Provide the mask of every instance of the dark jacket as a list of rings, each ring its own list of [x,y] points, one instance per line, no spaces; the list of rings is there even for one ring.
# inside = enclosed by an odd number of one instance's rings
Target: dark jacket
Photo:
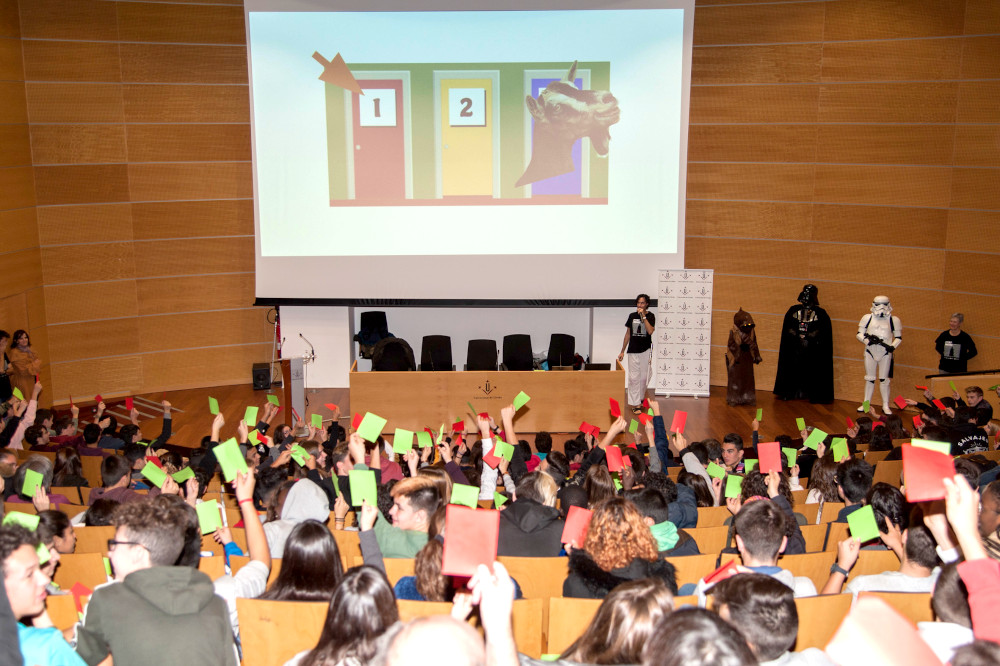
[[[677,500],[668,504],[668,519],[679,529],[697,527],[698,514],[697,511],[697,500],[692,488],[682,484],[676,484],[677,494]]]
[[[660,557],[674,557],[701,554],[696,542],[690,534],[683,530],[678,530],[678,542],[671,549],[660,551]]]
[[[609,571],[602,570],[584,550],[574,550],[569,559],[569,574],[563,585],[563,597],[602,599],[613,589],[622,583],[649,578],[661,578],[673,594],[677,594],[676,574],[675,567],[668,561],[659,559],[652,562],[636,558],[629,565]]]
[[[543,505],[523,497],[508,505],[506,509],[500,513],[498,548],[497,555],[502,556],[529,557],[554,557],[559,555],[562,549],[561,537],[564,524],[557,509]]]

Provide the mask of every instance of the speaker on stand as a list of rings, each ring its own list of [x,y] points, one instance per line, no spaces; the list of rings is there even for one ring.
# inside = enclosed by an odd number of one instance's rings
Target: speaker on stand
[[[271,386],[271,364],[265,362],[261,363],[254,363],[252,367],[252,384],[254,390],[268,390]]]

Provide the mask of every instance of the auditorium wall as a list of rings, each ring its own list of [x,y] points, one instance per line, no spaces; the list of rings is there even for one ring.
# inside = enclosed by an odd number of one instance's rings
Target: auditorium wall
[[[932,342],[953,310],[962,310],[982,352],[971,368],[1000,368],[997,309],[1000,287],[991,272],[1000,225],[1000,6],[992,0],[941,0],[800,2],[699,0],[695,16],[687,204],[686,266],[715,269],[713,384],[725,384],[723,349],[734,311],[741,306],[755,315],[764,363],[758,369],[758,387],[769,387],[774,375],[780,319],[806,281],[819,285],[821,302],[834,320],[837,398],[859,399],[862,388],[861,345],[852,337],[874,294],[887,293],[906,329],[895,367],[900,386],[911,385],[937,366]],[[248,87],[241,0],[186,1],[0,0],[0,192],[1,318],[27,324],[43,358],[52,401],[101,390],[109,394],[248,382],[250,363],[269,359],[271,331],[262,308],[253,308],[253,236]]]

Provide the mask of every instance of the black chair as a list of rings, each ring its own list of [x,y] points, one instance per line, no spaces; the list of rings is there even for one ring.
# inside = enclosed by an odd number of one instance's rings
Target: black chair
[[[547,361],[550,369],[562,366],[573,366],[575,358],[575,338],[573,335],[556,333],[551,335],[547,356]]]
[[[524,334],[512,334],[504,337],[503,342],[503,369],[511,371],[529,371],[533,370],[533,363],[531,341],[530,335]]]
[[[387,327],[387,319],[384,311],[369,311],[360,313],[360,331],[354,335],[354,341],[359,342],[359,356],[364,359],[371,359],[376,345],[381,340],[393,337]]]
[[[423,336],[422,341],[420,371],[447,371],[454,370],[452,355],[451,340],[450,336],[440,335]]]
[[[475,371],[495,371],[497,368],[497,346],[495,340],[481,339],[469,340],[465,369]]]
[[[416,366],[412,349],[408,343],[402,338],[391,337],[379,341],[375,346],[372,355],[372,371],[414,371]]]

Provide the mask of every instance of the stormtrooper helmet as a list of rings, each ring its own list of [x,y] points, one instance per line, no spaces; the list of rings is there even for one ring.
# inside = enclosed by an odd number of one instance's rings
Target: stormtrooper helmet
[[[888,318],[892,310],[892,308],[889,297],[882,295],[874,297],[871,309],[871,313],[876,317],[882,319]]]

